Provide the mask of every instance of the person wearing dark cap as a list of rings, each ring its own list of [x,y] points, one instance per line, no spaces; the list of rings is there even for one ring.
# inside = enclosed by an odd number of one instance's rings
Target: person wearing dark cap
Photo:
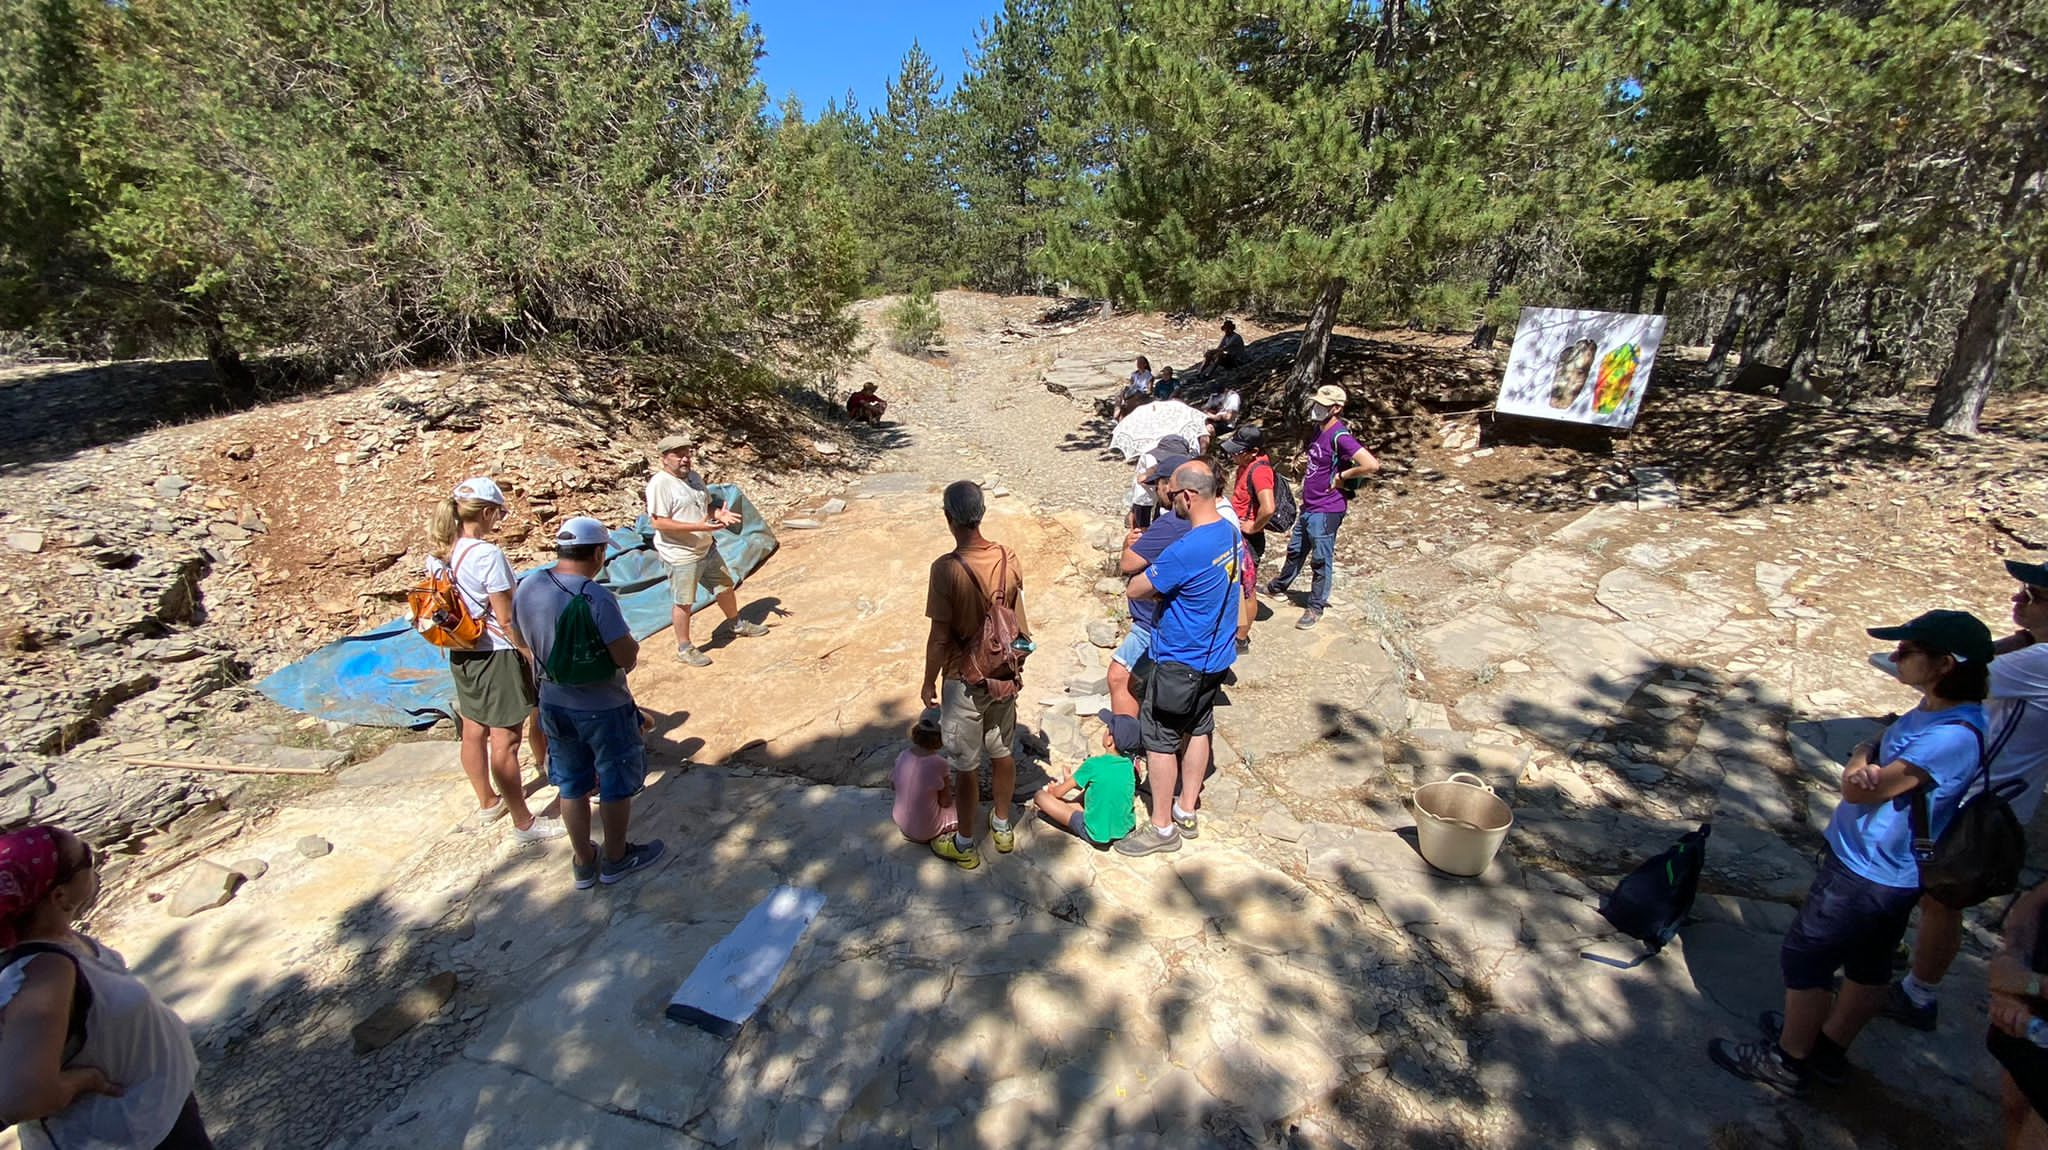
[[[1132,688],[1133,674],[1149,650],[1152,629],[1156,624],[1161,604],[1156,599],[1127,599],[1131,625],[1112,654],[1107,679],[1113,712],[1135,718],[1139,712],[1139,701]],[[1168,508],[1141,530],[1127,531],[1118,571],[1127,578],[1140,574],[1169,547],[1187,533],[1191,524]],[[1192,459],[1186,454],[1161,454],[1141,479],[1155,494],[1165,490],[1175,470]],[[1160,497],[1157,502],[1163,507],[1169,502]]]
[[[1814,1081],[1836,1084],[1847,1074],[1846,1050],[1866,1023],[1884,1009],[1890,984],[1891,959],[1920,895],[1919,869],[1911,847],[1910,796],[1926,791],[1932,836],[1940,838],[1978,769],[1988,725],[1983,706],[1994,649],[1989,627],[1966,612],[1937,609],[1900,626],[1868,629],[1871,637],[1896,641],[1897,677],[1923,694],[1920,703],[1888,727],[1879,740],[1855,747],[1841,780],[1842,799],[1824,833],[1830,851],[1780,949],[1785,1009],[1762,1016],[1763,1037],[1747,1043],[1714,1038],[1707,1052],[1725,1071],[1792,1095],[1802,1092]],[[1837,970],[1844,976],[1838,993],[1830,989]]]
[[[1987,743],[1991,791],[2005,798],[2022,826],[2029,825],[2048,782],[2048,565],[2007,561],[2004,566],[2020,585],[2011,598],[2011,616],[2019,630],[1997,641],[1989,673],[1989,697],[1985,705],[1990,734]],[[1961,948],[1963,908],[1950,907],[1929,894],[1921,898],[1910,974],[1891,987],[1884,1016],[1924,1031],[1935,1030],[1938,1014],[1938,988]]]
[[[1234,478],[1230,502],[1239,522],[1252,562],[1247,575],[1256,587],[1257,565],[1264,557],[1266,545],[1265,529],[1276,512],[1278,476],[1264,449],[1262,429],[1256,425],[1247,424],[1236,429],[1221,445],[1222,454],[1233,464]],[[1238,624],[1237,637],[1240,653],[1249,647],[1249,632],[1257,610],[1255,602],[1246,605]]]

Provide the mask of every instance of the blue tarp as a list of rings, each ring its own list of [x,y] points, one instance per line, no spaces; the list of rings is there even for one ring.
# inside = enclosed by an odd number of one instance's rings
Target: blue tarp
[[[257,686],[264,695],[282,706],[324,719],[370,726],[423,727],[452,712],[453,688],[445,651],[424,640],[403,617],[370,631],[338,640],[263,679]],[[667,566],[653,550],[650,525],[643,514],[631,528],[613,530],[605,570],[598,581],[613,589],[634,635],[642,640],[672,625]],[[717,547],[736,580],[745,581],[778,549],[775,536],[750,500],[733,484],[710,484],[708,490],[743,517],[738,529],[717,532]],[[710,606],[714,596],[700,588],[695,606],[699,611]]]

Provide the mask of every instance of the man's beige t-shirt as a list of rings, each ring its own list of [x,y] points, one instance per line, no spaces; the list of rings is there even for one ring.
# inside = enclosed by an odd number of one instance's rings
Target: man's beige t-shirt
[[[711,515],[708,492],[662,470],[655,470],[646,487],[646,509],[650,518],[665,518],[683,522],[708,522]],[[681,532],[655,531],[653,543],[657,554],[667,563],[687,563],[700,558],[712,547],[713,539],[709,532]]]
[[[943,678],[959,679],[966,644],[979,635],[990,597],[997,593],[997,576],[1000,569],[1003,577],[1002,594],[1015,615],[1020,633],[1028,636],[1030,630],[1023,603],[1023,569],[1014,552],[998,544],[985,543],[977,547],[962,547],[932,562],[928,584],[927,617],[947,624],[948,640],[942,670]]]

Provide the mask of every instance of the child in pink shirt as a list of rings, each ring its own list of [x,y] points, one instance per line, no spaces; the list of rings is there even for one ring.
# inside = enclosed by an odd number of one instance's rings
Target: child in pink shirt
[[[891,777],[895,793],[892,815],[902,834],[912,842],[925,843],[956,828],[957,820],[951,792],[951,766],[941,753],[943,738],[937,718],[929,715],[920,719],[911,731],[912,747],[901,752],[895,762]]]

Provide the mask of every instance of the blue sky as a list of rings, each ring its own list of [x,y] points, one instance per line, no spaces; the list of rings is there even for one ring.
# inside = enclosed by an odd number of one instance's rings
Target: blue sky
[[[949,91],[965,70],[965,53],[973,47],[979,25],[1000,9],[1001,0],[895,0],[878,4],[847,0],[753,0],[747,5],[764,36],[766,56],[758,66],[772,106],[793,90],[802,100],[806,117],[814,119],[828,100],[841,99],[850,87],[865,110],[881,105],[886,82],[894,77],[914,38],[931,57]]]

